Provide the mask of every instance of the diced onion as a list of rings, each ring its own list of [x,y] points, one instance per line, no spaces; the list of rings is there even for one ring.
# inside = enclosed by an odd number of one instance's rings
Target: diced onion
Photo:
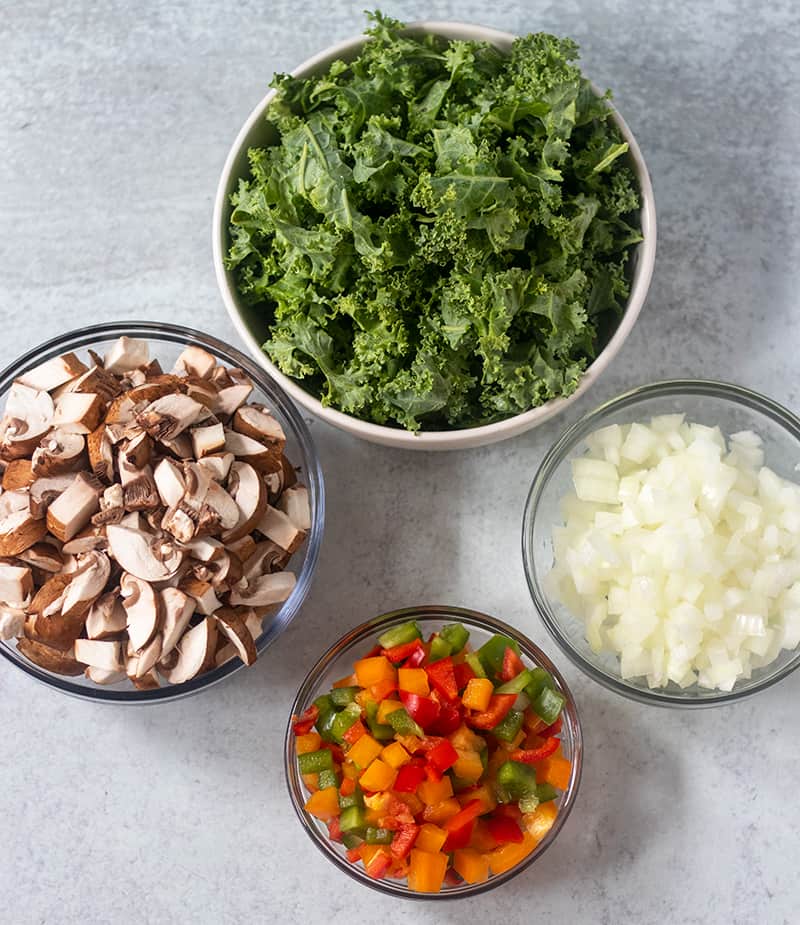
[[[763,440],[750,430],[724,437],[720,428],[686,422],[684,415],[672,414],[652,418],[649,424],[610,425],[587,437],[587,454],[572,461],[573,492],[561,500],[564,524],[553,529],[554,566],[547,580],[550,591],[583,620],[591,649],[617,654],[623,679],[645,677],[651,689],[673,684],[731,691],[737,680],[774,661],[782,650],[800,646],[800,487],[764,466]]]

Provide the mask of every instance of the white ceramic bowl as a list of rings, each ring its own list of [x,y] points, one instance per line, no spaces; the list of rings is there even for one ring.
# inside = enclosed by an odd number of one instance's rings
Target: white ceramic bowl
[[[273,89],[256,106],[241,129],[227,157],[217,189],[213,219],[213,256],[217,281],[228,313],[254,359],[296,402],[326,421],[356,436],[377,444],[407,449],[445,450],[475,447],[503,440],[533,428],[566,408],[588,390],[617,354],[631,331],[645,300],[652,276],[656,247],[656,221],[654,195],[648,172],[637,142],[621,116],[612,107],[612,117],[629,146],[630,160],[639,184],[642,202],[640,218],[643,240],[633,251],[631,263],[633,269],[631,291],[625,311],[613,336],[585,372],[576,391],[567,398],[554,399],[528,411],[492,424],[455,430],[410,432],[399,428],[374,424],[325,406],[296,381],[284,375],[260,348],[266,334],[264,323],[239,298],[232,274],[225,268],[224,258],[227,251],[231,196],[240,178],[249,176],[248,148],[273,144],[276,139],[263,115],[276,94]],[[409,24],[407,31],[413,34],[435,33],[449,39],[486,41],[507,52],[516,36],[486,27],[456,22],[421,21]],[[353,60],[368,37],[361,35],[334,45],[307,60],[292,71],[293,76],[304,77],[323,71],[336,59]]]

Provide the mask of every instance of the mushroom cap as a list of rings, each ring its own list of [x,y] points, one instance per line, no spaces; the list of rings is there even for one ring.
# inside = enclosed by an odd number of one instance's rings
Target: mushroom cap
[[[167,681],[173,684],[179,684],[191,679],[213,665],[218,633],[218,624],[211,617],[207,617],[184,634],[177,648],[178,655],[173,668],[160,668],[160,672]]]
[[[123,598],[123,604],[127,617],[127,627],[130,645],[137,653],[145,648],[159,630],[162,622],[161,598],[148,582],[126,573],[120,581],[120,593]]]

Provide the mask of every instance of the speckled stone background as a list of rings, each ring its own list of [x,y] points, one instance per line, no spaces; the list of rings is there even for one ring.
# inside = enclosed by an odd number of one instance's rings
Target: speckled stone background
[[[794,0],[755,4],[742,0],[572,0],[433,3],[390,2],[385,11],[401,18],[467,19],[518,32],[546,29],[578,38],[586,72],[613,89],[650,165],[660,214],[657,268],[646,308],[622,353],[591,395],[557,421],[507,444],[459,454],[419,455],[370,447],[311,420],[327,479],[330,516],[318,576],[304,612],[255,667],[205,695],[162,708],[118,709],[74,702],[38,685],[6,664],[0,665],[0,921],[10,923],[371,923],[541,922],[610,923],[798,923],[798,748],[800,675],[737,707],[692,714],[645,709],[604,691],[564,663],[531,610],[519,555],[520,517],[526,489],[541,456],[564,426],[599,401],[636,384],[676,374],[733,378],[800,410],[799,227],[800,185],[800,8]],[[124,2],[5,0],[0,16],[0,364],[57,332],[102,319],[171,319],[236,341],[216,289],[209,252],[212,197],[227,148],[275,70],[287,70],[319,48],[360,31],[362,2]],[[280,754],[287,713],[297,684],[323,648],[358,620],[398,606],[433,600],[482,608],[517,624],[557,657],[579,701],[586,739],[585,776],[576,809],[552,850],[510,885],[465,905],[393,902],[349,881],[307,842],[287,799]]]

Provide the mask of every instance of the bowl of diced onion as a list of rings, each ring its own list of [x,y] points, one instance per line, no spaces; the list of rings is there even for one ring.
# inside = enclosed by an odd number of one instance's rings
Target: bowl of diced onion
[[[800,418],[770,399],[735,385],[703,380],[671,380],[644,386],[609,401],[572,426],[549,451],[534,478],[525,509],[522,541],[524,566],[533,603],[555,641],[580,669],[608,688],[642,702],[686,707],[719,705],[755,693],[783,679],[800,665]]]

